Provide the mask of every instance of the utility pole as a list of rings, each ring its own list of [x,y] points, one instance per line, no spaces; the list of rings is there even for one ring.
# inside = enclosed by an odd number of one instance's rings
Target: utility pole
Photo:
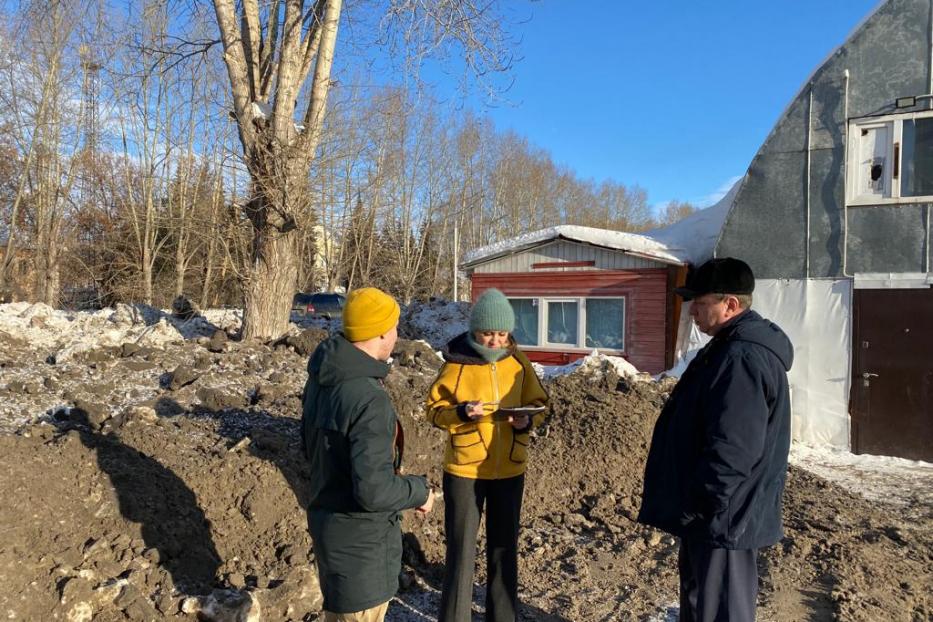
[[[455,220],[453,232],[453,259],[452,266],[453,288],[453,301],[458,301],[458,266],[459,244],[459,222]]]

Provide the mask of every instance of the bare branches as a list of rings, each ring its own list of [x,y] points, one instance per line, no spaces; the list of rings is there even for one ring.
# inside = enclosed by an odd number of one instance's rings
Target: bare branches
[[[262,101],[267,101],[271,90],[279,35],[279,17],[281,0],[273,0],[266,23],[266,35],[260,43],[260,60],[259,64],[260,74],[259,92],[258,99]]]
[[[251,72],[243,46],[243,38],[237,23],[234,0],[214,0],[213,2],[224,50],[224,61],[226,65],[233,97],[234,112],[244,149],[248,152],[250,145],[255,141],[255,132],[251,123],[252,115],[250,106],[253,100],[251,96],[250,81]]]
[[[157,48],[143,44],[138,47],[143,54],[158,57],[149,68],[150,73],[157,70],[164,71],[170,71],[189,60],[195,58],[203,59],[209,54],[210,50],[221,43],[220,39],[189,40],[176,35],[166,34],[164,38],[165,44]],[[166,63],[162,62],[164,58],[171,58],[170,62]]]
[[[514,43],[509,40],[506,32],[507,22],[502,3],[492,0],[390,0],[388,9],[380,25],[383,43],[394,57],[404,58],[407,71],[415,77],[426,56],[433,56],[443,60],[455,56],[464,67],[464,80],[469,76],[479,79],[479,83],[488,95],[495,97],[498,91],[485,79],[497,74],[505,74],[512,68]]]
[[[317,146],[323,126],[326,101],[330,86],[330,76],[333,63],[334,53],[341,8],[341,0],[327,0],[327,5],[322,20],[320,29],[321,33],[319,48],[310,97],[310,101],[305,118],[305,128],[300,147],[303,152],[310,154]]]

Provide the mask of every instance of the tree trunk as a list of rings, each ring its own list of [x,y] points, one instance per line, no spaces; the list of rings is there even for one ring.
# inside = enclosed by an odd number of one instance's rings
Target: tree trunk
[[[175,278],[174,297],[182,296],[184,294],[185,272],[186,272],[185,263],[183,252],[176,250],[176,263]]]
[[[213,268],[212,264],[214,257],[214,243],[212,239],[209,243],[201,294],[199,304],[202,309],[207,308],[209,304],[209,296],[213,273]]]
[[[153,299],[152,274],[152,262],[148,245],[143,248],[142,256],[141,275],[143,282],[143,301],[148,305],[152,305]]]
[[[248,282],[245,287],[245,304],[242,337],[246,340],[256,339],[266,341],[279,337],[287,331],[292,301],[297,285],[299,232],[293,229],[283,233],[268,225],[254,230],[253,261]]]
[[[204,273],[202,288],[200,299],[200,307],[203,309],[208,307],[210,298],[209,296],[213,275],[213,265],[215,258],[216,235],[210,235],[208,239],[208,244],[206,253]],[[213,232],[216,221],[216,205],[212,205],[211,228]]]

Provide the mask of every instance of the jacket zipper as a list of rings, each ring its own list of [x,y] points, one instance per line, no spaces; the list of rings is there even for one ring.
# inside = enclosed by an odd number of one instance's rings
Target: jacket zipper
[[[498,383],[496,362],[491,362],[491,368],[492,382],[494,393],[493,401],[498,403],[500,400]],[[496,442],[500,446],[496,448],[501,450],[502,442],[500,436],[500,428],[501,422],[494,421],[494,433],[496,437]],[[500,479],[501,455],[501,451],[497,451],[495,471],[494,475],[495,479]]]

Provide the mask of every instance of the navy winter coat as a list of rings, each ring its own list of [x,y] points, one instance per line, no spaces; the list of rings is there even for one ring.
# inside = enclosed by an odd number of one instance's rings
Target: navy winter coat
[[[777,543],[783,536],[781,513],[790,439],[790,400],[786,373],[793,362],[793,345],[780,328],[749,309],[719,331],[689,365],[671,395],[656,424],[646,465],[642,505],[638,520],[680,537],[699,541],[716,548],[753,549]]]
[[[320,343],[310,360],[303,402],[303,441],[311,466],[308,517],[326,610],[335,613],[348,613],[364,610],[390,600],[397,592],[402,553],[400,510],[420,507],[428,499],[428,488],[423,477],[399,475],[396,471],[396,452],[394,443],[397,427],[396,411],[380,382],[389,372],[389,365],[371,357],[355,347],[341,335]]]

